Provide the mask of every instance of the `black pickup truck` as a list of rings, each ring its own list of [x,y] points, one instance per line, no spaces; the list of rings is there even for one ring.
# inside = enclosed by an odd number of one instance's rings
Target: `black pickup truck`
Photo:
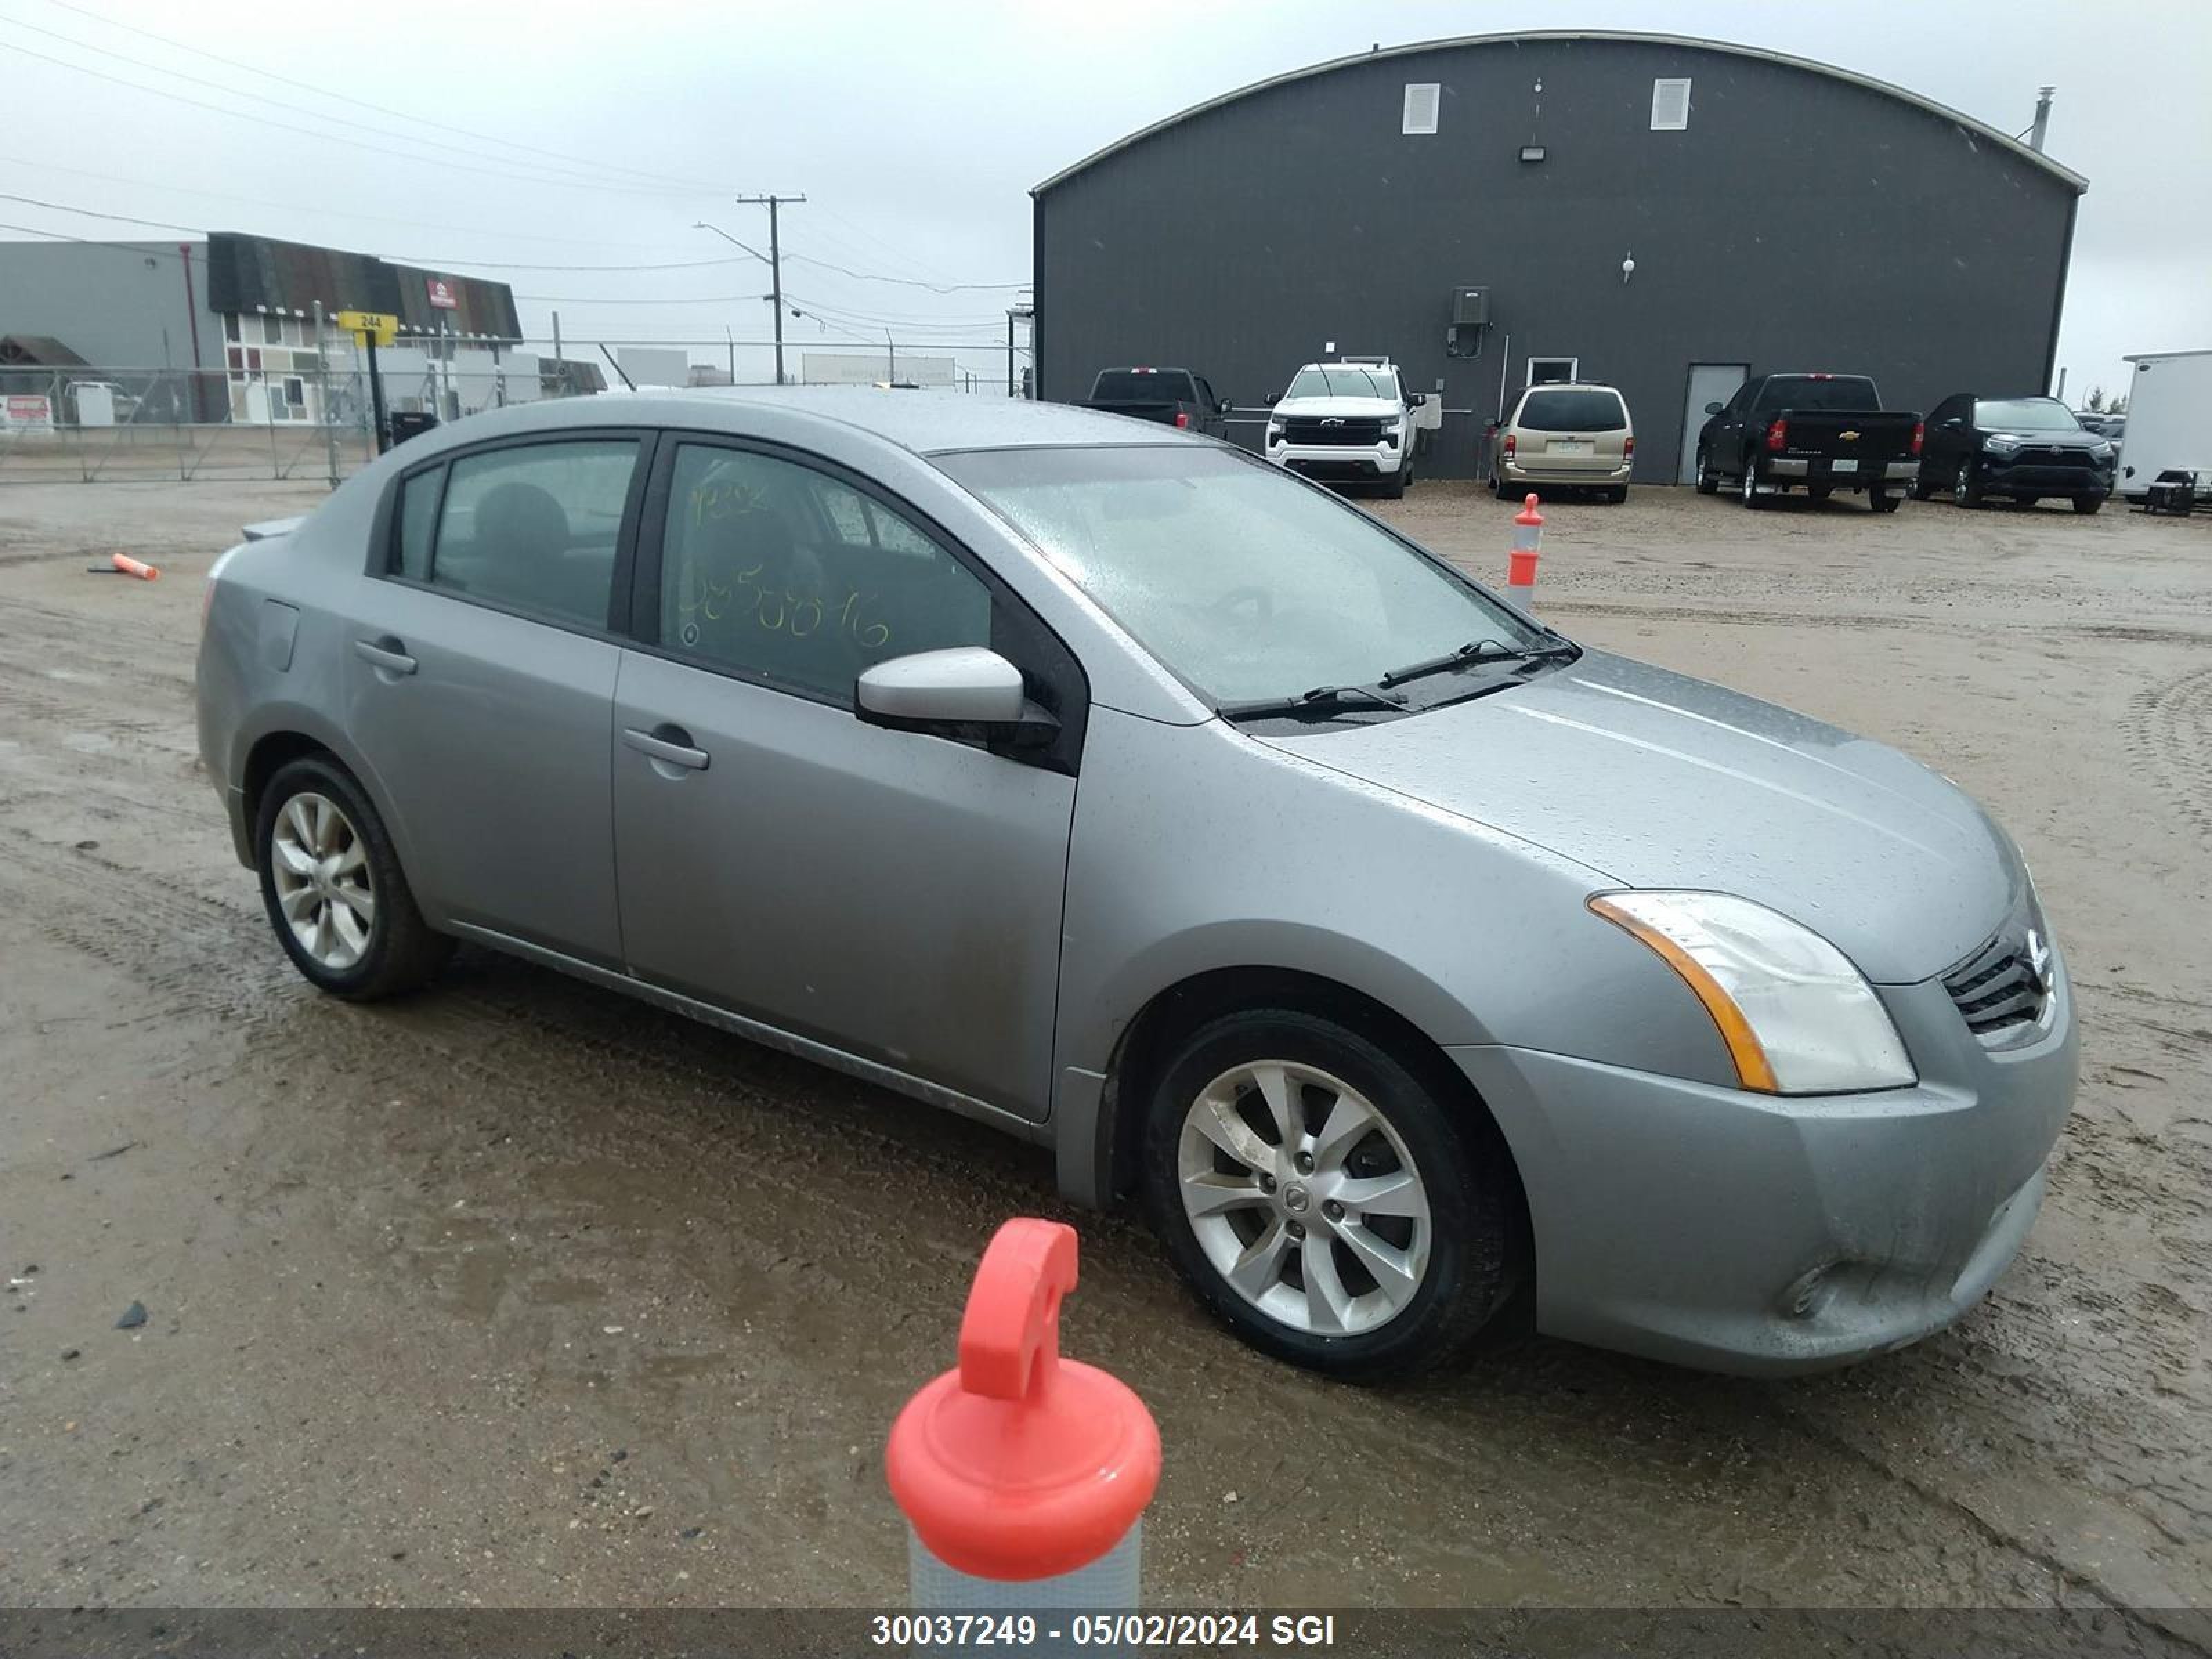
[[[1232,406],[1229,400],[1217,398],[1206,379],[1185,368],[1110,368],[1097,374],[1089,398],[1075,406],[1152,421],[1221,438],[1226,437],[1226,417]]]
[[[1884,410],[1875,381],[1864,376],[1813,373],[1767,374],[1747,380],[1727,404],[1711,403],[1695,448],[1695,485],[1699,493],[1714,494],[1724,478],[1735,481],[1746,507],[1759,507],[1792,488],[1802,488],[1817,502],[1838,489],[1864,492],[1874,512],[1894,511],[1917,473],[1925,429],[1919,412]]]

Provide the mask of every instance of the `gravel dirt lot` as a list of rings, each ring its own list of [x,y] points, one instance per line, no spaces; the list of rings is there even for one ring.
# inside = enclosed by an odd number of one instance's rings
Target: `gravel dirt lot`
[[[276,951],[195,756],[191,686],[202,574],[241,523],[312,507],[313,485],[27,485],[0,490],[0,1601],[49,1605],[884,1604],[904,1595],[905,1541],[879,1470],[882,1436],[908,1391],[947,1364],[969,1270],[994,1224],[1016,1212],[1059,1215],[1045,1157],[946,1116],[521,963],[465,951],[441,988],[403,1004],[356,1008],[313,994]],[[1066,1345],[1133,1383],[1160,1419],[1167,1472],[1147,1528],[1147,1598],[1159,1605],[2115,1605],[2152,1644],[2187,1641],[2173,1609],[2212,1601],[2212,1113],[2205,932],[2212,876],[2212,523],[1915,504],[1888,518],[1843,501],[1756,514],[1677,489],[1639,489],[1629,505],[1550,507],[1538,603],[1570,634],[1774,699],[1905,747],[1986,801],[2024,843],[2081,990],[2087,1037],[2082,1094],[2027,1248],[1985,1304],[1945,1336],[1847,1372],[1778,1384],[1717,1379],[1540,1340],[1419,1389],[1354,1392],[1257,1358],[1200,1319],[1137,1225],[1088,1216]],[[1431,483],[1378,512],[1501,580],[1510,510],[1466,487]],[[85,573],[113,548],[161,563],[158,584]]]

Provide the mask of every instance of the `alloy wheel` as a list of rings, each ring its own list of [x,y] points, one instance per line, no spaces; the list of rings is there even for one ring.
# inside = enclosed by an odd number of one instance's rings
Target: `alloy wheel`
[[[303,791],[288,799],[270,830],[270,868],[279,908],[300,948],[320,967],[341,973],[359,964],[373,938],[376,903],[365,845],[340,806],[322,793]]]
[[[1199,1091],[1186,1112],[1177,1146],[1177,1190],[1194,1237],[1212,1267],[1244,1300],[1286,1328],[1316,1336],[1352,1335],[1378,1328],[1404,1311],[1419,1291],[1427,1273],[1434,1231],[1426,1191],[1406,1144],[1380,1110],[1358,1090],[1326,1072],[1290,1060],[1266,1060],[1238,1064]]]

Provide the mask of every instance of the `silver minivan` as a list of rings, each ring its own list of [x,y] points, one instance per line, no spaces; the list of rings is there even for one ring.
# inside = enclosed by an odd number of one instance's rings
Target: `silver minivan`
[[[1749,697],[1573,642],[1328,492],[1225,444],[1059,406],[855,389],[590,398],[518,407],[440,427],[352,477],[305,521],[228,552],[213,571],[198,673],[201,750],[281,949],[325,991],[365,1000],[423,987],[459,940],[513,953],[998,1126],[1051,1150],[1063,1194],[1091,1206],[1139,1201],[1202,1302],[1249,1341],[1300,1364],[1364,1378],[1450,1363],[1518,1318],[1558,1335],[1712,1368],[1779,1373],[1893,1349],[1946,1325],[1983,1295],[2027,1232],[2076,1079],[2073,993],[2018,849],[1972,799],[1896,750]],[[901,1248],[889,1198],[880,1248]]]

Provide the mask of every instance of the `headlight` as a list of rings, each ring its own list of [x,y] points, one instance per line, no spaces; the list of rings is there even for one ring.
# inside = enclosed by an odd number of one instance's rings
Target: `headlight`
[[[1666,961],[1697,996],[1723,1036],[1743,1088],[1776,1094],[1808,1094],[1909,1086],[1917,1077],[1887,1011],[1861,974],[1837,948],[1807,927],[1749,900],[1723,894],[1692,891],[1621,891],[1591,896],[1588,908],[1633,935]]]
[[[2021,446],[2021,439],[2007,434],[1994,434],[1984,439],[1984,448],[1990,453],[2001,456],[2008,455],[2016,452]]]
[[[2100,460],[2110,460],[2115,453],[2114,447],[2109,441],[2101,440],[2089,446],[2089,453],[2094,458]]]
[[[1381,435],[1382,440],[1395,444],[1402,434],[1402,422],[1396,421],[1384,422],[1381,428]]]
[[[1272,444],[1283,441],[1285,429],[1282,423],[1271,422],[1266,430],[1267,441]]]

